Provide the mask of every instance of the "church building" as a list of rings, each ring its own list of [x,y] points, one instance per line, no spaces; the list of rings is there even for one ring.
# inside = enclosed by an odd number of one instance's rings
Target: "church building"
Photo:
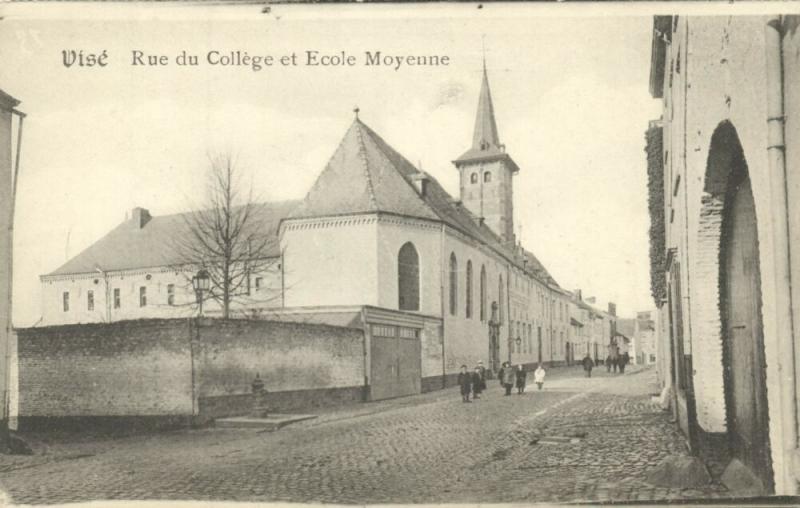
[[[411,373],[406,394],[429,389],[455,375],[462,363],[472,367],[480,360],[493,371],[505,360],[526,364],[562,362],[568,358],[573,296],[559,286],[533,254],[518,244],[514,234],[513,180],[520,169],[499,138],[487,73],[484,68],[472,143],[453,163],[460,177],[460,198],[451,197],[437,180],[408,161],[356,115],[335,152],[303,200],[259,205],[275,241],[269,270],[253,275],[246,298],[237,304],[236,312],[265,318],[300,319],[336,324],[362,323],[373,344],[387,338],[393,349],[385,365],[375,365],[373,375]],[[43,325],[106,322],[131,319],[186,316],[196,313],[193,291],[184,274],[172,268],[180,261],[157,247],[186,226],[180,215],[151,217],[148,211],[137,207],[129,219],[60,268],[42,277]]]

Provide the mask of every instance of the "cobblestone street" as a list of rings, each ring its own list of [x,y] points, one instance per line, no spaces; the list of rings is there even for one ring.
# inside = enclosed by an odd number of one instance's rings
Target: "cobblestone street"
[[[0,485],[13,502],[21,504],[63,503],[101,499],[137,499],[326,502],[337,503],[545,502],[690,499],[727,495],[724,488],[713,483],[704,490],[672,490],[652,487],[644,481],[648,473],[667,456],[687,454],[683,441],[663,411],[650,398],[655,388],[652,368],[614,376],[600,369],[588,380],[578,368],[552,369],[544,390],[504,398],[496,381],[491,382],[489,392],[473,404],[463,404],[455,388],[396,400],[347,407],[321,413],[318,419],[306,421],[269,434],[250,429],[203,429],[124,437],[71,440],[35,436],[38,454],[28,457],[0,456]],[[587,433],[579,443],[547,443],[547,436],[579,435]]]

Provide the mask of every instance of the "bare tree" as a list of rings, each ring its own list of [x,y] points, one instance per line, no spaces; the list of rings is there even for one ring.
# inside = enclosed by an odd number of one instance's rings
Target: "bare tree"
[[[265,205],[253,202],[252,186],[243,194],[241,178],[232,155],[209,156],[210,163],[207,178],[205,202],[195,206],[195,210],[184,215],[184,232],[172,239],[176,257],[180,262],[180,269],[190,280],[195,270],[204,269],[210,278],[210,289],[203,295],[203,299],[216,301],[221,308],[223,320],[231,316],[231,304],[236,301],[251,301],[250,292],[251,275],[264,273],[277,260],[270,255],[276,240],[266,221]]]

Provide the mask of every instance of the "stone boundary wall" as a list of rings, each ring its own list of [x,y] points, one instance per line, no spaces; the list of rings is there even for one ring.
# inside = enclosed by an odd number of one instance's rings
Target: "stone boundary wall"
[[[212,320],[163,319],[19,329],[19,406],[20,428],[49,426],[76,421],[80,427],[89,420],[117,424],[127,421],[150,420],[157,426],[190,420],[203,422],[215,417],[249,413],[252,409],[251,384],[257,373],[263,379],[268,395],[267,404],[277,410],[296,410],[363,399],[364,371],[364,339],[362,330],[316,324],[242,320]]]

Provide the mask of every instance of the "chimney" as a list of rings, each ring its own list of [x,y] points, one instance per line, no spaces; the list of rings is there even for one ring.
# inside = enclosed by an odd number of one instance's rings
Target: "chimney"
[[[582,295],[582,290],[580,289],[575,289],[573,292],[575,296],[578,301],[582,301],[583,300]]]
[[[596,302],[596,298],[594,297],[587,297],[584,301],[590,304],[595,304]]]
[[[616,307],[615,303],[611,302],[609,302],[608,305],[608,314],[610,314],[612,316],[616,316]]]
[[[429,176],[424,172],[420,172],[411,176],[412,183],[420,196],[425,197],[429,180]]]
[[[137,229],[142,229],[147,223],[152,218],[148,210],[140,207],[137,207],[132,210],[131,215],[132,222],[133,226]]]

